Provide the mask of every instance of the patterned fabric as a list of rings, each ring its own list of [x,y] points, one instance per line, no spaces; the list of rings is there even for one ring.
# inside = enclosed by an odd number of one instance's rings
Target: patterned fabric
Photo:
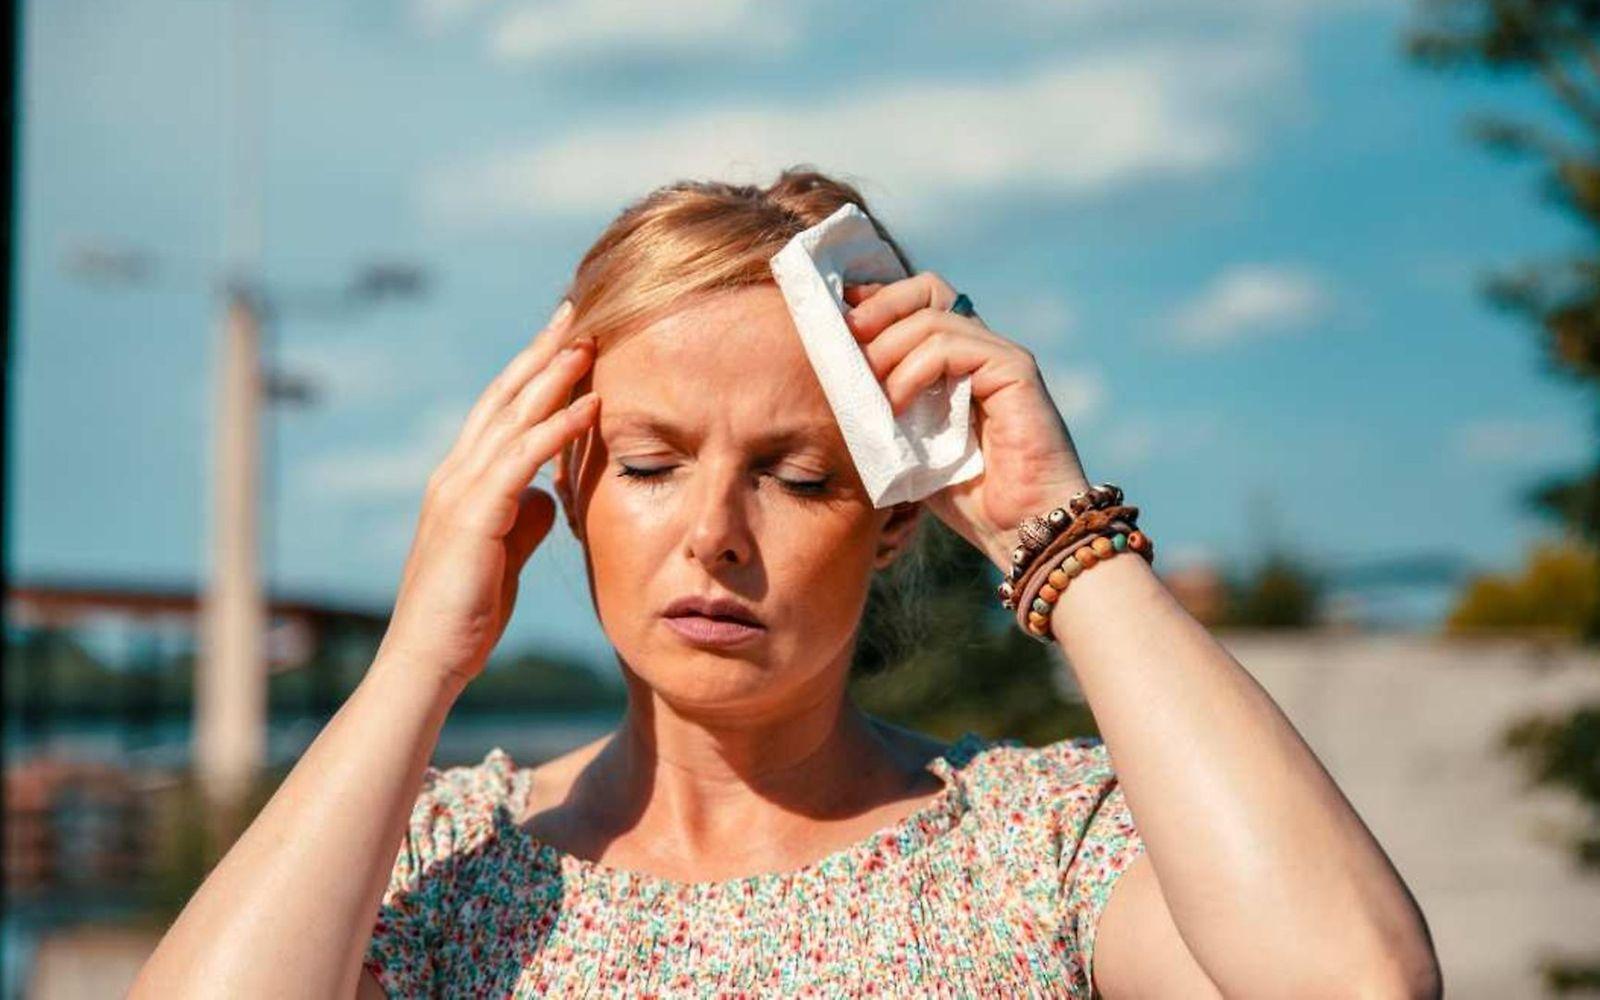
[[[450,996],[809,997],[868,996],[1092,997],[1090,975],[1097,921],[1117,879],[1144,849],[1102,741],[1084,736],[1033,749],[1013,739],[990,741],[968,732],[927,765],[946,782],[936,798],[878,833],[802,868],[718,882],[682,883],[579,858],[537,840],[513,821],[528,793],[528,771],[495,748],[476,766],[428,770],[379,911],[365,963],[392,997]]]

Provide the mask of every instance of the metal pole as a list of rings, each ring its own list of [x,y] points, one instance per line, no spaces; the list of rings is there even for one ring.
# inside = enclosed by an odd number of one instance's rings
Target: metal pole
[[[216,805],[230,806],[241,802],[258,774],[265,756],[267,676],[263,644],[266,611],[260,578],[257,532],[259,426],[261,410],[260,315],[248,291],[236,287],[228,292],[218,371],[212,483],[211,574],[203,601],[201,655],[196,669],[194,761],[203,794]]]

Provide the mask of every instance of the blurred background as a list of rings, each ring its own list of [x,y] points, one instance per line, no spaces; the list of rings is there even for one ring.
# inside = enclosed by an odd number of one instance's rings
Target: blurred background
[[[1454,997],[1600,995],[1600,9],[1559,0],[1188,0],[883,4],[587,0],[31,0],[12,9],[6,370],[3,996],[103,996],[121,991],[186,896],[361,676],[383,633],[425,485],[481,388],[545,320],[583,250],[624,203],[678,177],[768,183],[782,167],[806,163],[854,182],[913,258],[970,294],[988,323],[1036,353],[1092,478],[1122,484],[1158,543],[1156,570],[1284,707],[1393,858],[1427,913]],[[893,664],[857,691],[872,712],[952,739],[966,729],[1038,743],[1096,730],[1065,663],[995,613],[992,567],[945,531],[933,532],[909,642],[894,593],[873,595],[861,653]],[[581,553],[562,528],[531,559],[514,619],[490,667],[453,712],[435,762],[469,763],[497,745],[528,765],[602,734],[622,708],[613,659],[588,601]]]

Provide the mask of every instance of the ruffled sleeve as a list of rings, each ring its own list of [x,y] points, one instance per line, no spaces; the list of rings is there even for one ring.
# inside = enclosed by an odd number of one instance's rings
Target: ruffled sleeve
[[[1056,869],[1057,895],[1064,917],[1074,984],[1081,996],[1091,996],[1092,961],[1099,920],[1116,882],[1145,849],[1104,743],[1097,738],[1081,737],[1049,745],[1040,751],[1054,766],[1050,770],[1058,784],[1059,851]]]
[[[496,810],[506,802],[515,768],[505,752],[495,749],[476,766],[426,770],[380,904],[364,963],[391,998],[435,995],[448,978],[445,972],[452,943],[446,933],[456,902],[454,891],[462,866],[493,833]]]

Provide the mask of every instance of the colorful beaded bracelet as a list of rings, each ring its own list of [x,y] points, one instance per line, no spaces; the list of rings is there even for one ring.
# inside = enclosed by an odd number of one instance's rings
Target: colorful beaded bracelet
[[[1091,511],[1121,504],[1123,497],[1121,488],[1109,483],[1101,483],[1076,493],[1064,504],[1045,513],[1025,518],[1018,526],[1018,544],[1012,551],[1012,564],[1008,579],[1014,586],[1026,573],[1028,568],[1058,536],[1075,528],[1082,516]]]
[[[1147,562],[1153,562],[1153,543],[1148,536],[1129,523],[1118,520],[1106,531],[1082,538],[1068,550],[1054,555],[1040,569],[1040,576],[1030,578],[1030,584],[1019,603],[1018,620],[1025,633],[1046,644],[1056,641],[1050,627],[1051,616],[1057,602],[1072,580],[1085,570],[1124,551],[1132,550],[1144,557]]]
[[[1010,577],[999,585],[997,592],[1003,606],[1010,610],[1015,610],[1017,599],[1040,564],[1065,548],[1076,544],[1079,540],[1101,531],[1118,519],[1126,520],[1135,528],[1139,510],[1136,506],[1119,504],[1111,506],[1087,509],[1024,563],[1017,564],[1014,556],[1013,571]]]

